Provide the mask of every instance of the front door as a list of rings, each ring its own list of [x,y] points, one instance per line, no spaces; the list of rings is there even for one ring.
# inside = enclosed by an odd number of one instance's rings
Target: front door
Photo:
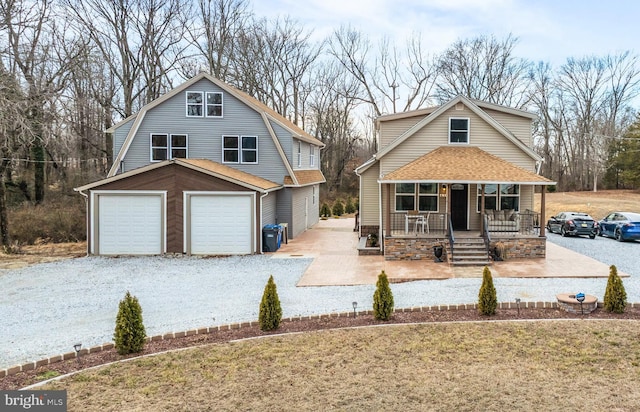
[[[468,184],[450,184],[451,192],[451,217],[453,230],[468,230]]]

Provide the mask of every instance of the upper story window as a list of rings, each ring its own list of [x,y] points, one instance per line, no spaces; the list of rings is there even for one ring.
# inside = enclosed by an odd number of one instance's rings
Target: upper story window
[[[297,154],[297,161],[298,167],[301,167],[302,165],[302,149],[301,151],[302,146],[301,141],[298,141]]]
[[[469,118],[449,118],[449,143],[469,143]]]
[[[310,157],[309,159],[310,163],[310,167],[315,167],[315,150],[316,150],[315,146],[311,145],[310,146]]]
[[[258,163],[258,155],[257,136],[223,136],[222,140],[223,146],[223,163]]]
[[[186,91],[186,117],[223,117],[223,94],[220,92],[209,92],[205,93],[200,91]]]
[[[176,158],[188,158],[188,136],[185,134],[169,134],[155,133],[150,136],[151,142],[151,161],[153,162]]]
[[[203,108],[203,92],[186,91],[186,117],[203,117],[204,113]]]
[[[206,115],[208,117],[223,117],[223,98],[222,93],[218,92],[207,92],[206,95],[206,104],[207,108]]]

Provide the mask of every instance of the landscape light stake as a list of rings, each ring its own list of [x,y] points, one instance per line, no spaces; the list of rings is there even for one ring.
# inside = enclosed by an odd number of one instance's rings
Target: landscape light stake
[[[583,302],[585,299],[585,294],[581,292],[579,293],[577,293],[575,297],[578,302],[580,303],[581,309],[581,314],[584,315],[583,306]]]
[[[73,345],[74,350],[75,350],[78,363],[80,363],[80,352],[82,344],[81,343],[77,343]]]
[[[352,301],[352,305],[354,310],[354,318],[356,318],[356,313],[357,303],[355,300],[353,303]]]
[[[515,298],[515,300],[517,307],[517,312],[519,318],[520,315],[520,305],[521,299],[519,298]]]

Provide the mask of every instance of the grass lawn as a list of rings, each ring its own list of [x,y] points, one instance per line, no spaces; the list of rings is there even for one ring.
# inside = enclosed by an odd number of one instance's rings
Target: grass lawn
[[[640,325],[635,321],[557,320],[403,325],[327,331],[263,338],[201,347],[98,368],[49,385],[46,389],[68,389],[69,411],[102,410],[152,411],[159,410],[183,411],[210,410],[225,411],[248,410],[353,410],[442,411],[563,410],[640,410],[640,392],[637,388],[640,375]]]
[[[591,191],[546,193],[545,198],[546,202],[546,217],[548,218],[562,211],[570,211],[589,213],[594,219],[599,220],[605,217],[612,211],[624,211],[640,213],[640,191],[624,190],[603,190],[595,192]],[[536,210],[540,212],[540,195],[539,193],[535,195]]]

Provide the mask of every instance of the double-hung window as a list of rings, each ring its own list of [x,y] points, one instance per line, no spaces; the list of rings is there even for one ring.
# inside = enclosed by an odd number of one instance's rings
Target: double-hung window
[[[415,210],[415,184],[411,183],[401,183],[395,185],[395,211],[404,211]]]
[[[186,117],[203,117],[204,113],[203,108],[203,92],[186,91]]]
[[[222,140],[223,146],[223,163],[244,163],[253,164],[258,163],[258,155],[257,136],[223,136]]]
[[[418,186],[418,210],[431,212],[438,211],[438,184],[434,183],[419,183]]]
[[[185,134],[152,133],[150,137],[151,143],[151,161],[153,162],[176,158],[188,158],[188,136]]]
[[[449,118],[449,143],[460,143],[469,144],[469,118]]]
[[[218,92],[206,92],[206,117],[223,117],[223,97],[222,93]]]
[[[310,163],[309,166],[311,167],[315,167],[315,146],[311,145],[310,146],[310,155],[309,159]]]

